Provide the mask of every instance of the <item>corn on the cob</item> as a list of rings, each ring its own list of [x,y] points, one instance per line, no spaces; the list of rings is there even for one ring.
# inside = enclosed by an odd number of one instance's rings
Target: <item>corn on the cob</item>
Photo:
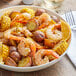
[[[27,12],[28,13],[31,15],[31,18],[35,16],[35,11],[33,9],[27,8],[23,8],[21,11],[21,13]]]
[[[3,58],[0,54],[0,64],[4,64],[3,59]]]
[[[10,17],[6,16],[2,16],[1,21],[1,27],[0,31],[4,31],[10,28],[10,25],[11,21]]]
[[[60,55],[61,55],[65,52],[68,47],[68,44],[65,40],[60,42],[53,48],[54,51]]]
[[[19,60],[18,67],[26,67],[31,65],[31,58],[29,57],[25,57],[27,58],[22,58],[22,60],[20,62]]]
[[[2,49],[2,55],[4,61],[8,56],[9,54],[9,47],[3,44]]]
[[[63,40],[67,40],[66,41],[70,39],[71,37],[71,30],[69,24],[62,20],[61,21],[61,30],[63,38]]]

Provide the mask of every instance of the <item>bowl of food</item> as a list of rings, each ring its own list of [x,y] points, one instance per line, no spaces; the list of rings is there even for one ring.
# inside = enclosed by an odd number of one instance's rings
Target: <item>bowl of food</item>
[[[14,6],[6,8],[0,10],[0,68],[3,68],[7,70],[19,72],[26,72],[35,71],[46,68],[58,62],[66,53],[70,43],[71,39],[71,31],[70,27],[65,20],[55,13],[49,10],[40,7],[34,6],[30,6],[20,5],[18,6]]]

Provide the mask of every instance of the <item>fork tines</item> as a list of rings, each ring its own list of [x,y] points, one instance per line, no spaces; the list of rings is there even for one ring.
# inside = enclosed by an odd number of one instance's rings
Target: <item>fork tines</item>
[[[75,25],[75,22],[73,14],[71,10],[67,13],[65,13],[65,17],[67,22],[68,22],[70,26]]]

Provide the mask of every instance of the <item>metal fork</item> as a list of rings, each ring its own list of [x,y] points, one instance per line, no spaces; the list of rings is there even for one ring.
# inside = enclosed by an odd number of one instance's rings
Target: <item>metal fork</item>
[[[65,18],[67,22],[68,22],[71,27],[71,29],[76,30],[76,26],[73,14],[71,10],[67,13],[65,13]],[[69,54],[69,52],[67,52],[68,59],[69,58],[74,65],[76,69],[75,59],[74,61],[74,56],[71,52],[71,49]],[[73,37],[72,39],[74,39]],[[73,35],[73,34],[72,33],[72,35]]]
[[[71,10],[67,13],[65,13],[65,17],[67,22],[68,22],[71,27],[71,29],[76,30],[76,26],[73,14]]]

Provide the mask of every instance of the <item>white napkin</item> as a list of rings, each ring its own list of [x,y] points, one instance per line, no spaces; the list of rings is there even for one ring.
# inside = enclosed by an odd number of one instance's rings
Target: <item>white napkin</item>
[[[68,56],[76,68],[76,31],[73,31],[72,29],[72,36],[71,40],[72,38],[70,46],[67,53]],[[76,11],[72,11],[74,17],[75,23],[76,25]],[[66,21],[65,16],[65,15],[62,15],[62,16]]]

